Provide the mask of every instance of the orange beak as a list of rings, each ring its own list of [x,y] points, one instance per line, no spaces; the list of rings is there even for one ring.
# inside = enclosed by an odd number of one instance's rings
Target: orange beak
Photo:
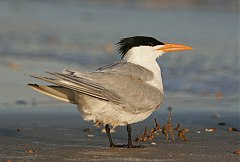
[[[172,52],[177,51],[188,50],[192,50],[193,48],[189,46],[179,44],[175,44],[165,43],[166,44],[162,47],[156,50],[160,50],[164,52]]]

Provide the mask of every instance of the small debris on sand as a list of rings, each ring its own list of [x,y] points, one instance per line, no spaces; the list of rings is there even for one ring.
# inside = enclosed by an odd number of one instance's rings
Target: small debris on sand
[[[31,149],[28,149],[23,152],[31,154],[35,152],[35,151]]]
[[[174,135],[173,129],[172,126],[172,113],[171,112],[172,108],[170,107],[168,107],[169,113],[168,117],[168,121],[166,125],[164,125],[162,129],[162,132],[166,137],[168,140],[169,136],[168,134],[170,133],[172,137],[173,142],[175,140]]]
[[[147,128],[146,126],[143,134],[138,136],[135,140],[137,142],[146,142],[147,140]]]
[[[88,137],[93,137],[94,135],[93,134],[93,130],[90,129],[90,128],[86,128],[81,131],[86,132]]]
[[[186,132],[190,132],[190,130],[186,128],[180,129],[180,123],[178,123],[175,129],[176,130],[178,131],[178,138],[184,141],[187,141],[187,138],[185,134]]]
[[[239,131],[237,128],[231,127],[229,128],[228,129],[229,132],[235,131]]]
[[[176,131],[180,130],[180,123],[178,123],[174,130],[178,130]]]
[[[186,138],[185,131],[183,130],[179,130],[178,133],[178,138],[182,139],[183,141],[187,141],[187,136]]]
[[[227,124],[224,122],[219,122],[218,125],[221,126],[225,126]]]
[[[155,126],[158,131],[162,130],[161,129],[160,124],[158,123],[156,118],[154,118]]]
[[[138,136],[135,140],[136,142],[140,142],[153,141],[150,143],[154,145],[155,142],[153,142],[155,136],[160,136],[161,132],[165,136],[168,141],[169,137],[169,133],[172,137],[173,142],[175,140],[174,135],[174,130],[178,131],[178,138],[183,140],[186,141],[187,141],[187,138],[185,134],[186,132],[190,132],[190,130],[186,128],[180,129],[180,124],[179,122],[173,131],[172,122],[172,112],[171,114],[172,108],[170,107],[168,107],[168,110],[169,112],[167,124],[166,124],[161,128],[159,123],[158,123],[156,118],[154,118],[154,121],[155,127],[153,127],[147,134],[147,127],[145,127],[144,133]]]
[[[92,132],[90,128],[86,128],[86,129],[81,130],[84,132],[90,133],[91,132]]]
[[[232,153],[237,154],[239,155],[240,153],[240,148],[239,150],[237,150]]]
[[[215,132],[216,130],[216,128],[205,128],[205,132]]]
[[[93,137],[95,135],[91,134],[86,135],[89,137]]]

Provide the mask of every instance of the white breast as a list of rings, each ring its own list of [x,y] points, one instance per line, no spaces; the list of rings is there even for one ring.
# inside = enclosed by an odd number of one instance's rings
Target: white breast
[[[145,113],[133,114],[125,111],[121,108],[109,102],[90,97],[90,96],[85,95],[81,94],[78,94],[76,99],[78,101],[79,105],[78,104],[78,109],[81,113],[82,116],[84,120],[90,121],[94,121],[94,123],[101,124],[108,124],[112,125],[113,128],[117,126],[121,126],[134,123],[145,120],[148,117],[152,114],[152,111],[146,112]]]

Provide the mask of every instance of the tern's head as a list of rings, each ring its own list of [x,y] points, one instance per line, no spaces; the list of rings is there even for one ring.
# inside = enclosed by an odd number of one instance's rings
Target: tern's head
[[[192,48],[188,46],[177,44],[164,43],[157,40],[155,38],[143,36],[134,36],[132,37],[124,38],[120,40],[120,42],[116,43],[120,46],[119,51],[120,55],[121,54],[123,59],[131,59],[128,57],[133,57],[141,59],[149,58],[150,59],[154,59],[154,60],[163,54],[167,52],[179,51],[184,50],[191,50]]]

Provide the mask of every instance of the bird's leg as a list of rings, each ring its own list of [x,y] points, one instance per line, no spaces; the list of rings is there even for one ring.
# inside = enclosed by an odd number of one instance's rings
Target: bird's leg
[[[134,146],[132,144],[131,133],[132,130],[130,124],[127,124],[128,140],[128,147],[131,148]]]
[[[105,126],[105,128],[108,138],[110,144],[110,148],[111,147],[114,145],[110,134],[110,129],[107,123]]]
[[[131,133],[132,130],[130,124],[127,124],[128,140],[128,142],[127,147],[130,148],[143,147],[142,145],[135,146],[132,144]]]
[[[110,145],[110,147],[125,147],[125,145],[115,145],[112,140],[111,134],[110,133],[110,129],[108,123],[107,125],[106,123],[105,128],[108,138]]]

